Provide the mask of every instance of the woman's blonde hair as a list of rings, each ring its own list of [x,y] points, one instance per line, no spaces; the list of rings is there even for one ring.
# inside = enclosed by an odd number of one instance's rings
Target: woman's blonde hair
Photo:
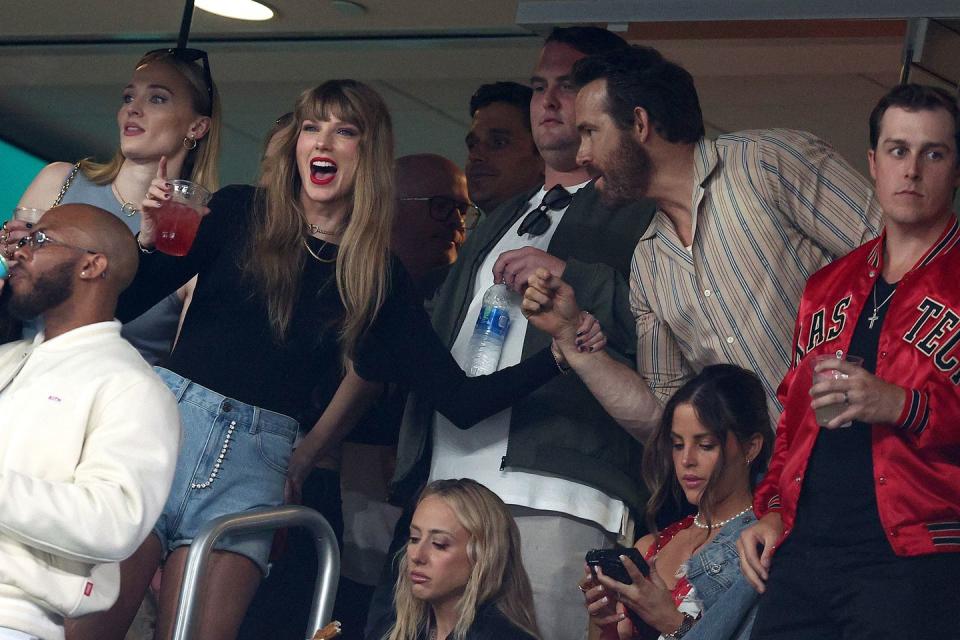
[[[345,310],[341,331],[341,347],[345,358],[351,357],[358,340],[375,318],[385,299],[390,285],[389,246],[394,206],[393,133],[389,112],[381,97],[367,85],[353,80],[331,80],[302,94],[297,101],[292,121],[279,132],[279,151],[265,161],[266,183],[255,202],[255,214],[250,249],[256,260],[247,260],[245,270],[267,302],[270,321],[276,337],[282,341],[289,327],[299,289],[303,265],[306,259],[305,232],[308,226],[300,199],[302,184],[296,158],[297,141],[304,120],[324,121],[334,117],[354,125],[359,131],[359,150],[351,203],[336,257],[336,282]]]
[[[170,50],[158,50],[146,54],[138,61],[135,70],[147,64],[159,63],[167,65],[174,69],[187,80],[193,109],[197,114],[210,115],[210,125],[206,135],[198,139],[196,147],[188,153],[179,177],[186,178],[212,191],[218,189],[218,158],[220,143],[221,108],[218,91],[211,77],[208,93],[204,72],[199,62],[188,62],[170,53]],[[122,151],[118,148],[111,160],[105,163],[99,163],[90,158],[81,159],[80,168],[88,179],[99,185],[109,184],[115,180],[125,159]]]
[[[513,625],[535,637],[539,637],[533,609],[532,589],[522,562],[519,531],[505,504],[498,496],[481,484],[471,479],[435,481],[426,486],[417,503],[431,496],[439,497],[449,506],[470,536],[467,547],[468,556],[472,564],[472,571],[458,605],[459,618],[450,637],[454,640],[464,640],[480,606],[494,605]],[[385,640],[414,640],[430,621],[429,605],[413,596],[406,566],[406,546],[396,556],[395,561],[400,569],[394,592],[396,619]]]

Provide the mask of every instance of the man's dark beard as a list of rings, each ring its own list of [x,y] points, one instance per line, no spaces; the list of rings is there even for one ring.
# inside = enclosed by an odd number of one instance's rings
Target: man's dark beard
[[[20,320],[30,320],[61,304],[73,294],[73,272],[76,266],[66,261],[36,278],[32,291],[25,293],[12,292],[7,306],[9,314]]]
[[[603,179],[602,188],[598,189],[602,204],[608,208],[613,209],[635,202],[644,196],[649,185],[650,171],[650,159],[645,149],[626,132],[621,133],[621,142],[603,170]]]

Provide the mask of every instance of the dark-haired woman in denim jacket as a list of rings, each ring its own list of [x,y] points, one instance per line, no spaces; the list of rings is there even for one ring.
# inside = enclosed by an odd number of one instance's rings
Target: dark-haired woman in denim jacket
[[[644,477],[652,492],[647,511],[649,520],[667,503],[682,496],[699,511],[659,531],[651,521],[651,533],[636,544],[650,568],[643,573],[627,557],[620,557],[633,583],[628,585],[588,569],[579,586],[585,595],[587,610],[601,629],[601,640],[623,640],[657,638],[664,640],[739,640],[749,638],[758,596],[740,573],[736,542],[742,529],[755,521],[752,509],[752,494],[758,475],[765,470],[773,436],[762,386],[754,374],[733,365],[713,365],[690,380],[667,402],[659,425],[644,450]]]

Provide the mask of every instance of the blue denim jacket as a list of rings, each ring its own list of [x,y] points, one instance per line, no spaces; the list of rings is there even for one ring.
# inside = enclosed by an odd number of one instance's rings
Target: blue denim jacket
[[[751,633],[759,595],[741,574],[736,544],[742,530],[756,521],[755,515],[751,511],[724,526],[712,541],[691,557],[688,563],[687,579],[691,582],[703,604],[703,613],[700,619],[685,636],[683,640],[747,640]]]

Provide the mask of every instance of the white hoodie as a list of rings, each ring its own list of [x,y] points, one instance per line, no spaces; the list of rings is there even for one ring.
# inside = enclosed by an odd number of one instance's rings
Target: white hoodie
[[[0,625],[50,640],[63,639],[62,620],[110,608],[119,591],[119,561],[130,556],[150,532],[163,507],[173,479],[181,429],[175,399],[151,368],[120,334],[121,323],[114,321],[83,326],[44,342],[42,334],[31,343],[23,341],[0,346]]]

